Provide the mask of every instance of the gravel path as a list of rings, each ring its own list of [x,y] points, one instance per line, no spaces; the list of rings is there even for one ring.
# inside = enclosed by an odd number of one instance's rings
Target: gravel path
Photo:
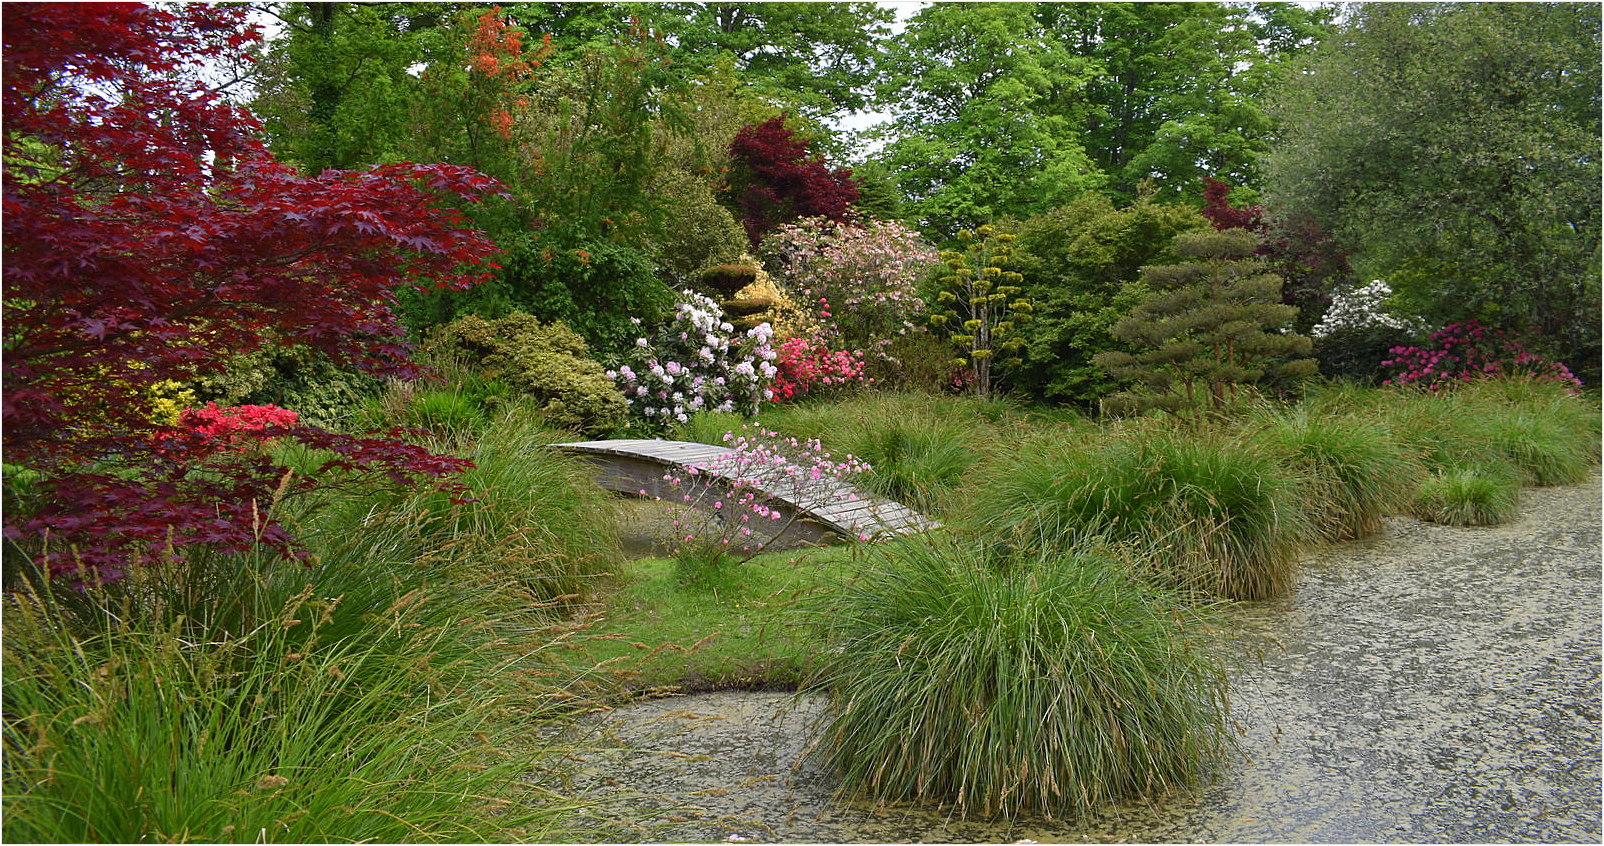
[[[623,803],[661,807],[674,819],[639,835],[661,841],[743,839],[800,842],[1587,842],[1600,843],[1601,496],[1598,476],[1581,485],[1523,491],[1523,519],[1502,527],[1467,530],[1397,519],[1381,537],[1324,549],[1304,560],[1300,583],[1289,599],[1240,607],[1226,633],[1239,657],[1231,698],[1245,753],[1194,795],[1171,797],[1161,806],[1129,805],[1076,825],[1033,819],[1000,824],[950,819],[941,812],[842,805],[830,801],[830,778],[807,764],[795,766],[823,704],[816,698],[750,693],[707,694],[653,701],[621,709],[597,729],[616,751],[593,760],[583,780]]]

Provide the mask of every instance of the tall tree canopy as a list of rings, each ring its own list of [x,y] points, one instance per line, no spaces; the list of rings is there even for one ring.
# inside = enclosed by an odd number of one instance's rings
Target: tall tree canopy
[[[1278,108],[1286,123],[1283,142],[1266,161],[1267,195],[1274,213],[1308,215],[1331,231],[1353,251],[1352,262],[1361,278],[1384,277],[1407,305],[1439,324],[1470,318],[1544,337],[1564,355],[1598,360],[1600,311],[1600,8],[1595,4],[1378,4],[1361,6],[1281,93]]]
[[[877,96],[894,118],[879,134],[888,140],[885,158],[912,202],[910,212],[935,233],[943,234],[1005,215],[1024,216],[1059,206],[1089,188],[1105,188],[1118,198],[1132,201],[1142,180],[1155,180],[1160,198],[1197,195],[1206,174],[1240,184],[1255,180],[1254,159],[1267,148],[1274,126],[1257,101],[1281,74],[1289,57],[1309,47],[1323,30],[1326,13],[1286,4],[1138,3],[940,3],[924,8],[889,47]]]

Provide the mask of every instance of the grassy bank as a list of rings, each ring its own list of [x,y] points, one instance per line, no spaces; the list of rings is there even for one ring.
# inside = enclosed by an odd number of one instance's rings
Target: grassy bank
[[[628,809],[580,809],[557,788],[563,753],[544,740],[575,714],[670,690],[816,687],[837,703],[821,750],[851,793],[881,801],[930,801],[978,815],[1036,812],[1075,815],[1117,798],[1156,794],[1200,778],[1229,744],[1222,730],[1223,668],[1202,627],[1215,602],[1283,595],[1295,583],[1302,550],[1380,531],[1390,515],[1480,526],[1515,519],[1521,487],[1583,480],[1599,462],[1599,402],[1530,384],[1489,383],[1438,396],[1330,387],[1291,405],[1253,403],[1215,420],[1181,422],[1160,418],[1100,422],[993,402],[887,394],[768,410],[758,422],[873,462],[864,485],[927,510],[949,527],[927,539],[766,553],[741,564],[688,567],[670,559],[626,560],[619,545],[618,501],[599,489],[582,466],[543,447],[571,435],[547,429],[528,408],[440,423],[429,445],[474,459],[467,498],[378,487],[358,477],[332,477],[314,494],[272,505],[308,542],[309,568],[255,554],[197,556],[92,593],[38,586],[8,595],[5,622],[5,837],[20,840],[544,841],[605,838],[605,820]],[[679,435],[715,442],[737,419],[698,416]],[[288,463],[310,473],[321,456],[286,452]]]

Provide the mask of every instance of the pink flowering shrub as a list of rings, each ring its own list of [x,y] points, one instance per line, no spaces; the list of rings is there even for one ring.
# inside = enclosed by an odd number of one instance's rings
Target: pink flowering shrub
[[[861,351],[831,350],[824,336],[816,335],[812,337],[792,337],[781,344],[776,360],[777,372],[773,387],[773,402],[780,402],[872,381],[866,376],[864,355]]]
[[[244,405],[220,408],[214,401],[205,407],[187,410],[180,416],[179,425],[229,444],[236,444],[253,438],[269,426],[286,428],[296,426],[298,422],[298,413],[272,405]]]
[[[774,362],[777,355],[770,342],[773,332],[766,322],[741,335],[724,319],[721,307],[707,297],[685,289],[672,320],[649,337],[640,337],[617,369],[605,371],[623,393],[638,427],[657,432],[687,421],[690,414],[703,410],[754,415],[763,402],[773,396],[771,386],[777,372]]]
[[[918,284],[940,261],[939,252],[914,231],[897,222],[872,220],[859,224],[836,223],[816,216],[778,227],[763,240],[759,253],[776,281],[799,301],[819,304],[820,325],[839,348],[864,350],[871,359],[894,361],[887,351],[892,338],[922,328],[925,305],[916,290]]]
[[[796,520],[799,512],[781,501],[787,501],[804,510],[858,498],[849,480],[871,469],[869,464],[849,454],[839,458],[823,448],[818,439],[800,440],[758,427],[742,426],[740,432],[728,431],[722,438],[729,449],[714,461],[694,463],[682,471],[664,474],[669,492],[661,498],[675,534],[671,554],[683,566],[695,570],[746,561],[763,550]],[[858,540],[869,539],[853,527]],[[725,481],[712,482],[714,474]]]
[[[1479,379],[1506,376],[1523,376],[1537,381],[1552,382],[1579,390],[1582,385],[1564,363],[1548,361],[1526,349],[1502,330],[1486,326],[1474,319],[1449,325],[1431,335],[1432,347],[1392,347],[1393,358],[1382,361],[1382,367],[1396,369],[1397,374],[1382,383],[1389,385],[1413,385],[1436,390]]]

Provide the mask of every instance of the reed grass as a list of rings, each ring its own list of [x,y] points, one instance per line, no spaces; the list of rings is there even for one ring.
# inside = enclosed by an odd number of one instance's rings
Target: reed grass
[[[1291,588],[1297,553],[1311,533],[1298,486],[1270,455],[1235,437],[1210,429],[1175,429],[1148,423],[1090,440],[1077,434],[1045,436],[1023,443],[1014,457],[1002,463],[966,493],[968,505],[964,526],[970,531],[1015,548],[1046,547],[1065,551],[1093,537],[1140,549],[1154,579],[1167,587],[1234,600],[1260,599],[1283,594]]]
[[[1439,470],[1420,483],[1409,508],[1409,513],[1423,520],[1449,525],[1464,526],[1493,526],[1513,521],[1519,517],[1519,482],[1517,476],[1506,468],[1467,465]]]
[[[360,489],[340,495],[318,514],[315,529],[331,540],[332,552],[357,560],[375,555],[413,559],[434,554],[462,566],[522,585],[535,603],[587,593],[591,583],[614,571],[623,556],[618,542],[616,502],[595,483],[586,467],[548,447],[570,436],[547,427],[539,418],[516,405],[496,416],[472,442],[456,452],[475,465],[458,478],[467,489],[466,498],[427,489],[383,495]]]
[[[1469,432],[1506,460],[1519,471],[1521,483],[1538,486],[1572,484],[1587,479],[1595,465],[1598,443],[1597,435],[1588,429],[1572,425],[1553,407],[1484,409],[1468,422]]]
[[[843,796],[880,802],[938,802],[964,814],[1011,816],[1028,812],[1074,817],[1123,799],[1155,796],[1195,782],[1230,744],[1225,721],[1225,679],[1220,662],[1204,648],[1195,615],[1126,575],[1127,565],[1102,552],[1044,550],[1011,562],[989,562],[980,548],[927,539],[910,542],[870,559],[860,578],[835,594],[825,617],[834,649],[820,678],[833,703],[817,753],[840,775]]]
[[[346,597],[325,597],[309,585],[248,631],[201,639],[186,636],[178,620],[166,628],[144,627],[108,613],[95,630],[64,624],[51,592],[9,597],[3,648],[5,681],[4,838],[12,842],[357,842],[506,842],[560,837],[574,806],[527,780],[537,763],[521,726],[544,709],[536,693],[517,689],[490,621],[459,603],[412,590],[375,607]]]
[[[1365,537],[1382,531],[1385,515],[1401,513],[1407,508],[1422,471],[1418,461],[1395,440],[1385,424],[1342,414],[1315,413],[1306,406],[1289,411],[1258,416],[1251,438],[1275,457],[1285,473],[1295,480],[1303,501],[1302,507],[1317,539],[1328,543]]]

